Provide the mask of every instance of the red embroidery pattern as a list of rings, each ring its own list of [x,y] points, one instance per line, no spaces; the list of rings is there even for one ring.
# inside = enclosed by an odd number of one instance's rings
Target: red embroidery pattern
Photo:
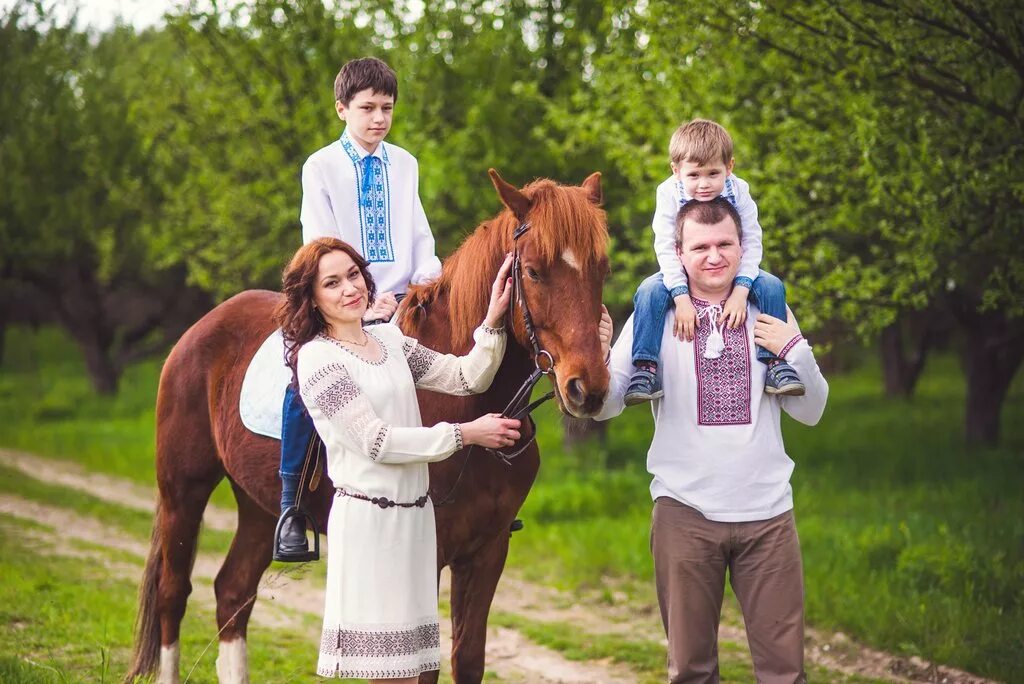
[[[722,325],[722,333],[726,348],[718,359],[708,359],[703,357],[711,331],[711,326],[703,321],[697,329],[694,343],[695,365],[697,380],[697,417],[699,426],[751,424],[751,376],[749,339],[745,325],[733,330]],[[699,313],[709,305],[695,297],[693,301]]]
[[[778,358],[785,359],[791,349],[803,339],[803,337],[800,333],[795,336],[785,345],[778,355]]]

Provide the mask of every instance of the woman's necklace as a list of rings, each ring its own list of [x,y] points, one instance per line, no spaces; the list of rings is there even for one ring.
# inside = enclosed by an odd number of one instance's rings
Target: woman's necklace
[[[342,343],[350,344],[359,347],[364,347],[368,345],[369,341],[369,337],[364,331],[363,336],[363,340],[364,341],[360,342],[339,337],[334,337],[334,339]]]

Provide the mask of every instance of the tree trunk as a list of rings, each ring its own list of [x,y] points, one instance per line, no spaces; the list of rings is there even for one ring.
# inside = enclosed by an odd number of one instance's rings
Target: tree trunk
[[[87,371],[94,389],[99,395],[110,396],[116,394],[119,386],[120,371],[112,359],[109,347],[105,348],[94,339],[84,340],[78,338],[79,345],[82,351]]]
[[[114,335],[104,308],[104,293],[96,280],[95,275],[86,264],[79,264],[77,268],[66,272],[58,290],[49,292],[56,302],[54,308],[61,323],[81,349],[86,368],[94,389],[99,395],[112,395],[117,392],[120,373],[120,369],[113,356]]]
[[[901,317],[881,332],[879,348],[882,362],[885,392],[886,396],[908,398],[912,396],[924,367],[931,340],[931,336],[926,321],[921,321],[918,315],[913,313]]]
[[[1020,322],[1016,321],[1015,330],[1010,330],[1010,325],[999,315],[978,315],[973,325],[966,328],[967,346],[964,353],[964,364],[967,381],[967,392],[965,418],[965,435],[968,443],[995,446],[999,442],[1001,409],[1012,381],[1024,358],[1024,331]]]

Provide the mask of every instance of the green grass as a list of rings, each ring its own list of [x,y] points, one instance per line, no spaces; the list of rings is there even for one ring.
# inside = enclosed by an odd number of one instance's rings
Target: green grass
[[[23,521],[0,516],[0,609],[0,681],[16,684],[63,682],[118,682],[128,666],[136,605],[136,582],[111,576],[100,564],[77,558],[46,555],[19,540],[18,530],[23,528]],[[249,653],[252,682],[303,682],[311,680],[315,662],[315,644],[311,644],[307,635],[253,625],[249,629],[249,643],[273,643],[276,648],[251,648]],[[181,658],[183,674],[199,661],[191,682],[215,682],[216,628],[213,613],[192,604],[182,626]],[[201,655],[212,640],[210,650]]]
[[[812,429],[787,420],[784,426],[787,448],[797,465],[793,478],[795,505],[804,558],[808,621],[815,626],[844,631],[885,650],[914,654],[1014,682],[1024,677],[1024,502],[1024,384],[1019,379],[1003,412],[1004,445],[999,448],[967,448],[962,439],[963,388],[954,358],[934,358],[913,401],[883,400],[876,368],[832,379],[829,406],[820,425]],[[536,580],[599,591],[619,578],[652,578],[653,569],[648,547],[650,503],[644,461],[653,425],[649,409],[632,409],[614,422],[606,446],[595,445],[562,455],[552,416],[541,422],[545,463],[522,513],[527,531],[514,537],[509,563]],[[654,600],[649,585],[626,583],[625,587],[637,587],[647,600]]]
[[[813,626],[840,630],[880,648],[924,657],[1009,681],[1024,680],[1024,496],[1024,383],[1019,377],[1004,410],[1001,448],[966,448],[962,436],[963,386],[955,358],[932,358],[913,401],[881,399],[879,371],[870,365],[852,374],[830,378],[831,394],[824,420],[816,428],[785,422],[786,447],[797,465],[793,481],[797,520],[804,554],[808,620]],[[563,452],[557,416],[549,405],[540,412],[540,439],[544,454],[541,472],[521,514],[527,529],[514,535],[508,564],[531,579],[615,601],[653,601],[652,568],[648,545],[650,503],[645,458],[652,427],[649,409],[635,407],[614,422],[606,443]],[[76,461],[91,469],[149,484],[153,482],[153,405],[160,362],[147,362],[130,368],[117,398],[95,398],[72,346],[53,329],[34,334],[17,329],[8,332],[7,357],[0,373],[0,445]],[[220,489],[215,502],[230,506],[230,492]],[[12,476],[0,470],[0,482]]]

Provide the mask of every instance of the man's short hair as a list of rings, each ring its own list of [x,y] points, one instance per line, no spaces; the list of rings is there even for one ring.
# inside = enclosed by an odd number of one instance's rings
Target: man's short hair
[[[726,129],[716,122],[704,119],[695,119],[678,127],[671,138],[669,149],[671,161],[675,165],[687,162],[703,166],[719,161],[727,165],[733,157],[733,142]]]
[[[738,240],[742,241],[742,220],[736,208],[725,197],[718,197],[710,201],[704,202],[692,200],[681,207],[677,215],[675,225],[675,243],[678,249],[682,246],[684,224],[688,220],[705,225],[714,225],[728,217],[732,218],[736,228]]]
[[[367,57],[348,61],[341,68],[336,77],[334,87],[336,100],[347,106],[356,94],[367,89],[372,89],[375,93],[392,96],[397,103],[398,97],[398,83],[396,74],[387,64],[377,58]]]

